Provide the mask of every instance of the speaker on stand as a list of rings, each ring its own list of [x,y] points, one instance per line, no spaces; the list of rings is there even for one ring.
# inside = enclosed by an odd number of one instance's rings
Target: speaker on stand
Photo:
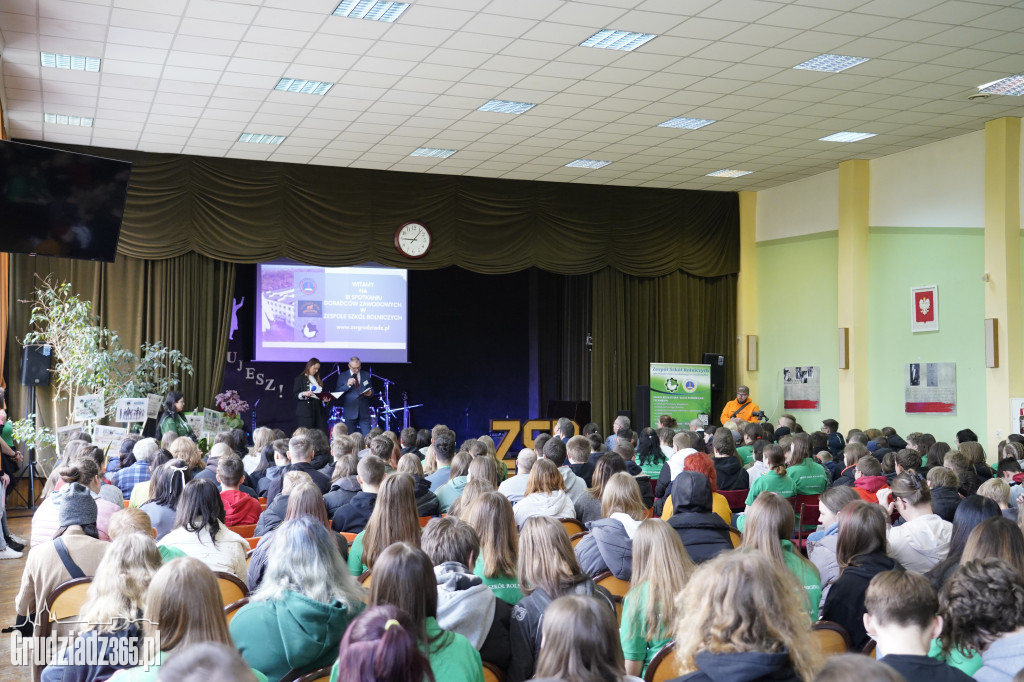
[[[41,386],[50,386],[50,370],[52,355],[52,348],[48,345],[28,345],[23,347],[20,381],[27,388],[28,406],[27,415],[35,415],[37,410],[36,397],[36,387]],[[28,453],[28,461],[21,474],[21,480],[28,476],[29,482],[29,495],[26,500],[26,508],[35,511],[35,484],[37,469],[36,451],[34,447],[30,447]]]

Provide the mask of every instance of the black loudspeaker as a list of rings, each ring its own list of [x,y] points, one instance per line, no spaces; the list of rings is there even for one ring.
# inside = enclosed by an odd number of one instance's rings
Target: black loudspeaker
[[[650,404],[650,385],[637,385],[635,388],[636,422],[631,426],[634,431],[638,432],[645,427],[651,425]]]
[[[710,365],[711,383],[711,387],[712,391],[721,391],[724,387],[725,363],[726,359],[724,355],[713,353],[704,353],[702,363]]]
[[[24,386],[48,386],[50,382],[51,349],[50,345],[29,345],[23,347],[22,362],[20,380]]]

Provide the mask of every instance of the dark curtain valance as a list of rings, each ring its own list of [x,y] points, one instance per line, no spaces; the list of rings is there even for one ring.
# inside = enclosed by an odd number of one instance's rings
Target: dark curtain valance
[[[508,180],[150,153],[67,145],[48,146],[134,162],[119,253],[133,258],[166,259],[194,252],[225,262],[258,263],[285,257],[315,265],[350,265],[369,261],[415,269],[433,269],[454,265],[479,273],[502,274],[534,267],[563,274],[590,274],[607,267],[635,277],[657,277],[680,271],[696,277],[715,277],[738,272],[739,201],[735,193]],[[435,242],[428,256],[416,262],[398,255],[392,241],[398,225],[411,220],[422,221],[431,228]]]

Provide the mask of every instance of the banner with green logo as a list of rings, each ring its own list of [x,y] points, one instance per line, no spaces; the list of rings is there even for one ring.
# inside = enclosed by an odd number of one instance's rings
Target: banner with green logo
[[[705,425],[711,409],[711,368],[707,364],[650,363],[650,413],[651,425],[656,427],[659,416],[667,414],[676,419],[681,427],[696,418],[703,417]]]

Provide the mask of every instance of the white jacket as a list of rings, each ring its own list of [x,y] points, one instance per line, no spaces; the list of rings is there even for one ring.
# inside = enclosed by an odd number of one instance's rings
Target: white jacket
[[[927,514],[898,526],[891,527],[888,532],[889,556],[896,560],[906,569],[925,573],[947,556],[952,529],[952,524],[935,514]]]
[[[179,527],[166,534],[158,545],[177,548],[187,555],[201,561],[214,571],[231,573],[247,585],[246,554],[249,549],[248,541],[222,524],[216,536],[216,546],[212,541],[209,531],[205,530],[197,534]]]
[[[576,518],[572,501],[564,491],[559,490],[549,493],[533,493],[523,498],[513,509],[517,525],[521,529],[526,520],[533,516],[549,516],[557,519],[566,518]]]
[[[670,486],[684,469],[685,459],[692,454],[696,454],[697,451],[691,448],[684,448],[674,452],[667,461],[670,471]]]

